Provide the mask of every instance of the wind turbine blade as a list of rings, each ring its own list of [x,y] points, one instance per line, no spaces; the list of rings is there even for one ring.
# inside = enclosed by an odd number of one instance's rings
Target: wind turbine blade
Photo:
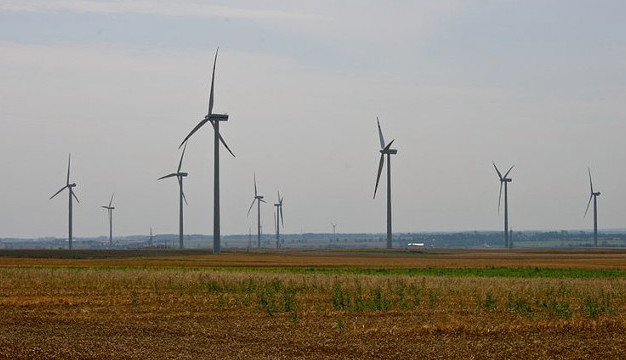
[[[185,144],[185,145],[182,152],[178,167],[177,172],[179,173],[181,171],[182,163],[185,152],[187,145],[186,141]]]
[[[188,204],[184,191],[182,191],[182,196],[184,201],[187,206],[188,206]]]
[[[262,199],[259,199],[260,202],[266,203],[266,201]]]
[[[71,194],[78,203],[80,203],[79,200],[71,188],[70,189]]]
[[[219,134],[219,138],[221,142],[228,151],[233,157],[236,157],[232,151],[228,146],[221,135],[222,134]]]
[[[66,188],[68,187],[67,185],[63,187],[59,190],[53,195],[49,198],[51,199],[53,198],[61,192]]]
[[[173,173],[166,175],[159,178],[156,180],[159,180],[171,177],[177,176],[177,173]]]
[[[280,212],[280,218],[282,227],[284,228],[284,222],[283,211],[282,206],[283,205],[279,206]]]
[[[218,136],[220,141],[233,157],[236,157],[229,147],[228,146],[222,136],[221,133],[218,133]],[[214,131],[217,131],[216,126],[214,121],[211,121],[211,123],[214,129]]]
[[[381,149],[385,148],[385,143],[382,131],[380,126],[379,119],[377,116],[377,123],[379,135],[380,145],[381,145]]]
[[[492,163],[498,175],[500,180],[504,179],[503,178],[502,175],[495,164],[496,163],[492,161]]]
[[[254,172],[254,187],[255,199],[258,194],[257,193],[257,191],[256,176]]]
[[[588,169],[590,184],[590,188],[592,195],[594,191],[593,190],[592,178],[589,167]]]
[[[215,55],[213,67],[211,82],[210,94],[209,99],[208,115],[211,115],[214,101],[214,88],[215,72],[217,56],[218,56],[219,47],[218,47]]]
[[[112,206],[112,202],[114,195],[114,193],[113,193],[110,200],[109,205],[110,208]]]
[[[209,118],[207,116],[206,118],[199,122],[194,128],[185,138],[181,143],[179,146],[179,149],[183,146],[192,135],[208,121],[209,121]]]
[[[376,193],[383,167],[384,163],[384,154],[381,154],[378,170],[375,188],[373,198],[375,198]]]
[[[278,191],[277,191],[279,204],[281,201],[280,192]]]
[[[383,151],[386,151],[384,152],[388,151],[395,140],[396,139],[392,140],[388,145],[387,143],[387,146],[383,148]]]
[[[188,205],[185,194],[184,193],[183,189],[182,178],[180,177],[176,178],[178,179],[179,184],[182,197],[186,205]]]
[[[110,208],[106,206],[102,206],[100,207],[108,210]]]
[[[506,173],[505,172],[504,178],[506,178],[510,172],[514,167],[516,165],[514,165],[510,167]]]
[[[254,204],[257,199],[256,196],[253,200],[247,213],[247,216],[249,216],[249,214]]]
[[[593,197],[593,194],[592,194],[589,199],[585,212],[584,216],[585,218],[588,211],[591,201]]]
[[[500,185],[499,197],[498,208],[498,215],[499,213],[501,201],[502,191],[502,186],[503,184],[501,180]]]
[[[68,165],[67,178],[66,185],[69,185],[70,183],[70,170],[71,158],[71,154],[70,152],[68,159]]]

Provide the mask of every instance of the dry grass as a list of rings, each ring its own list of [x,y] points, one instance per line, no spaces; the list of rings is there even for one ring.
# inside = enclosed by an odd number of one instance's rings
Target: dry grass
[[[227,254],[222,258],[200,255],[131,259],[46,259],[0,258],[0,343],[0,358],[109,358],[113,359],[212,358],[359,358],[576,359],[585,358],[622,359],[626,357],[626,278],[613,278],[569,279],[379,275],[274,273],[203,268],[197,263],[226,263],[239,267],[247,265],[297,266],[294,259],[302,259],[302,266],[331,266],[338,254],[308,253],[291,256],[282,252],[270,254]],[[417,264],[418,256],[410,254],[358,253],[346,264],[356,267],[364,259],[380,259],[382,263],[402,264],[407,258]],[[455,258],[453,262],[462,267],[475,266],[474,258],[488,263],[490,253],[451,252],[432,256]],[[603,261],[598,254],[556,255],[555,266],[563,266],[558,258],[576,258],[579,263],[593,265]],[[525,256],[542,257],[542,253],[530,254],[524,253],[505,261],[529,265],[532,260],[519,260]],[[77,269],[75,261],[84,266]]]

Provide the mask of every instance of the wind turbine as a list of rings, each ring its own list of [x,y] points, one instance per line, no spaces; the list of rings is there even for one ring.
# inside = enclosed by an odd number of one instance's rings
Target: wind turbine
[[[377,116],[377,121],[381,150],[379,150],[381,154],[379,164],[375,188],[373,197],[375,198],[384,163],[385,154],[387,158],[387,226],[386,247],[391,250],[392,247],[392,221],[391,198],[391,155],[397,154],[397,149],[391,149],[391,146],[395,140],[395,139],[386,144],[383,136],[378,117]]]
[[[594,218],[594,247],[598,247],[597,232],[597,197],[602,193],[598,192],[594,192],[593,187],[592,179],[590,169],[588,168],[589,177],[590,183],[590,196],[585,213],[584,217],[586,217],[586,215],[589,209],[589,206],[593,198],[593,202],[594,208],[593,206]]]
[[[263,200],[264,196],[258,195],[255,174],[254,176],[254,193],[255,193],[253,201],[248,211],[247,216],[248,216],[255,202],[257,202],[257,212],[258,234],[258,248],[262,247],[261,246],[261,232],[260,211],[260,205],[261,201],[265,203],[267,201]]]
[[[278,194],[278,203],[274,204],[276,208],[275,220],[276,222],[276,234],[277,248],[280,248],[280,224],[284,229],[284,223],[282,207],[283,205],[283,198],[281,197],[279,191]]]
[[[499,212],[502,194],[502,188],[504,183],[504,226],[505,244],[505,248],[512,248],[512,244],[509,240],[508,221],[508,184],[513,180],[507,177],[512,169],[514,168],[514,165],[510,167],[503,177],[500,171],[492,160],[492,163],[498,175],[500,182],[500,186],[498,208],[498,212]]]
[[[113,244],[112,239],[113,216],[113,210],[116,208],[112,206],[112,202],[114,194],[113,192],[109,203],[108,206],[101,206],[102,208],[107,209],[109,222],[109,228],[110,232],[109,237],[109,245],[111,248]]]
[[[332,223],[331,224],[333,228],[333,241],[336,242],[337,242],[336,233],[336,224]]]
[[[68,244],[70,251],[73,246],[72,240],[73,242],[72,229],[72,208],[73,202],[72,197],[78,202],[80,202],[74,193],[72,188],[76,187],[76,183],[70,183],[70,173],[71,157],[71,153],[68,158],[68,169],[67,174],[66,185],[59,190],[53,195],[49,198],[51,199],[67,188],[69,191],[68,198]]]
[[[223,139],[219,132],[219,125],[220,121],[227,121],[229,117],[227,114],[213,114],[215,69],[217,57],[219,49],[218,47],[215,54],[209,99],[208,112],[204,119],[198,123],[182,142],[179,148],[199,129],[208,122],[212,124],[214,131],[214,219],[213,223],[214,227],[213,232],[213,254],[220,254],[220,202],[219,179],[219,143],[221,142],[233,157],[235,156]]]
[[[183,250],[183,200],[186,205],[187,201],[183,189],[183,178],[189,174],[185,172],[181,172],[182,163],[186,147],[185,143],[181,156],[178,167],[176,172],[164,176],[158,179],[159,180],[172,177],[177,177],[179,185],[179,248]]]

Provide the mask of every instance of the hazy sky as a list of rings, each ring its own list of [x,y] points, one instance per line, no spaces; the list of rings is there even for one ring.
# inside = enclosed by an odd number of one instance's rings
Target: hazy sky
[[[509,195],[512,229],[587,229],[593,223],[583,215],[589,195],[587,165],[592,169],[599,196],[599,228],[626,228],[626,1],[529,0],[517,1],[197,1],[1,0],[0,5],[0,168],[3,173],[0,190],[0,237],[67,236],[67,196],[47,199],[64,184],[68,152],[72,153],[76,193],[81,202],[74,207],[75,236],[105,235],[108,230],[104,205],[115,191],[114,234],[167,233],[177,233],[178,205],[176,180],[155,181],[176,168],[180,154],[177,145],[206,113],[212,57],[218,45],[215,111],[231,115],[220,130],[238,158],[222,153],[222,234],[247,233],[257,217],[245,215],[253,197],[253,172],[261,192],[270,201],[261,208],[265,233],[274,231],[272,211],[278,189],[284,196],[285,232],[330,232],[335,221],[338,232],[385,232],[385,192],[372,201],[379,152],[376,119],[379,115],[385,136],[400,152],[392,158],[394,232],[501,229],[503,219],[497,212],[499,182],[491,163],[492,159],[504,169],[515,163]],[[212,234],[212,130],[208,125],[191,138],[182,169],[190,173],[185,183],[189,205],[186,209],[186,233]]]

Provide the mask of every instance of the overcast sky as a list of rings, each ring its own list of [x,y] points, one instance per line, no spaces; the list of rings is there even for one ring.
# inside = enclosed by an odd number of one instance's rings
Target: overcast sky
[[[253,175],[256,171],[259,190],[269,201],[261,208],[265,233],[274,231],[272,211],[278,189],[284,195],[285,233],[330,232],[334,221],[338,232],[385,232],[385,192],[372,199],[379,154],[376,115],[388,141],[394,139],[398,154],[392,158],[394,232],[502,229],[502,217],[497,210],[499,181],[490,161],[494,160],[503,170],[514,164],[509,192],[512,229],[588,229],[593,218],[582,218],[589,195],[587,166],[591,167],[599,197],[599,228],[626,228],[626,2],[562,0],[484,1],[201,1],[4,0],[0,2],[0,168],[3,173],[0,190],[0,237],[67,236],[67,196],[47,199],[64,185],[68,153],[72,152],[72,176],[80,202],[74,209],[74,236],[104,235],[109,230],[104,206],[115,191],[114,233],[118,235],[177,232],[178,212],[177,185],[175,179],[155,180],[175,170],[180,156],[178,144],[206,113],[212,58],[219,45],[214,110],[231,115],[220,131],[237,157],[222,152],[222,234],[241,234],[255,228],[255,215],[245,216],[253,196]],[[187,198],[186,233],[212,234],[213,134],[209,125],[191,138],[183,165]]]

